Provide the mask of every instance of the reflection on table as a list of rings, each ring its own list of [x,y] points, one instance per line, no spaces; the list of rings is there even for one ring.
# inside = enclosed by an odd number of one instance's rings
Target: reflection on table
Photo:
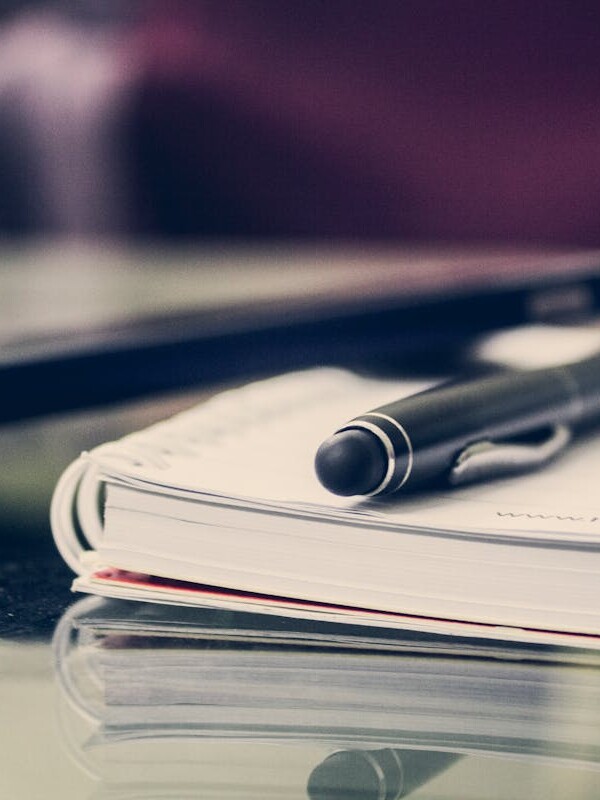
[[[54,637],[61,737],[81,767],[101,782],[93,798],[186,798],[200,796],[262,798],[271,796],[323,800],[342,798],[393,800],[409,795],[418,798],[521,798],[543,790],[544,797],[592,798],[600,795],[600,673],[594,653],[492,645],[471,650],[465,642],[402,638],[386,642],[347,630],[345,634],[304,628],[293,621],[212,610],[192,610],[87,598],[70,607],[59,624]]]

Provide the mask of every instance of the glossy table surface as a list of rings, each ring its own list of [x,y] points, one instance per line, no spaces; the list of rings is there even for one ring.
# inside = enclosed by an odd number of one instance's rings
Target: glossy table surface
[[[583,800],[600,797],[600,667],[593,664],[523,663],[513,654],[476,662],[477,678],[470,678],[473,665],[461,656],[387,655],[386,667],[416,689],[414,698],[404,697],[402,708],[380,707],[352,717],[352,730],[338,727],[341,695],[350,709],[360,709],[362,698],[356,688],[339,695],[339,673],[335,692],[318,683],[327,672],[299,670],[305,655],[291,653],[280,693],[274,693],[261,717],[245,698],[257,690],[252,671],[226,690],[216,674],[205,673],[216,682],[212,700],[206,681],[187,685],[186,691],[204,692],[202,702],[184,705],[179,684],[171,700],[155,700],[167,690],[142,663],[134,675],[133,710],[136,722],[109,736],[105,715],[115,711],[114,696],[130,691],[131,668],[117,659],[107,673],[112,682],[109,693],[100,688],[94,714],[69,698],[69,665],[51,644],[57,626],[77,598],[69,592],[71,575],[54,550],[46,520],[49,495],[60,470],[82,449],[149,423],[198,399],[188,396],[22,423],[0,428],[0,445],[4,462],[0,485],[2,508],[0,554],[0,797],[21,800],[218,797],[258,797],[388,799],[403,796],[396,763],[404,764],[405,791],[414,798],[492,800],[530,798]],[[176,650],[164,673],[177,683],[201,673],[216,658],[237,665],[249,657],[243,645],[229,644],[225,651],[211,649],[211,642],[201,649]],[[382,656],[372,653],[361,656],[361,679],[376,689]],[[237,723],[229,728],[211,723],[218,707]],[[374,730],[372,714],[396,714],[387,727]],[[264,670],[271,664],[268,650],[252,652]],[[343,671],[355,656],[341,652],[334,663]],[[144,642],[144,657],[152,665],[153,639]],[[274,723],[292,712],[294,722],[275,730]],[[156,640],[156,655],[160,663],[162,643]],[[276,651],[273,664],[281,664],[282,652]],[[85,680],[95,686],[93,670]],[[478,740],[472,730],[487,731]],[[237,722],[246,719],[242,736]],[[493,692],[495,717],[489,711]]]

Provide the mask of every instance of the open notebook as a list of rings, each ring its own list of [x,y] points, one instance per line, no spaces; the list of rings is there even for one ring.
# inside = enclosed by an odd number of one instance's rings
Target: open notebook
[[[281,376],[226,392],[176,417],[85,454],[65,471],[56,488],[50,517],[59,552],[78,574],[74,589],[109,596],[190,605],[206,605],[376,625],[435,629],[452,627],[457,633],[488,636],[491,626],[505,637],[579,636],[591,644],[600,632],[600,508],[597,503],[597,466],[600,455],[599,436],[576,442],[565,455],[538,473],[436,494],[362,501],[332,496],[319,485],[312,465],[318,444],[345,419],[423,387],[415,382],[367,378],[339,369],[321,368]]]

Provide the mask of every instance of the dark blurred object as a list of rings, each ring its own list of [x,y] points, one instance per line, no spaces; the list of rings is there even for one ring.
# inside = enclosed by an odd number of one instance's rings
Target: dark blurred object
[[[544,251],[519,249],[324,247],[203,247],[189,250],[80,247],[0,252],[0,373],[8,390],[0,404],[0,422],[195,386],[209,387],[322,364],[392,369],[450,372],[476,335],[528,322],[571,321],[596,313],[600,305],[600,251]]]
[[[406,1],[278,0],[167,0],[155,4],[139,30],[138,55],[145,65],[134,99],[131,143],[135,191],[145,233],[175,236],[218,235],[322,237],[427,240],[498,240],[597,244],[600,240],[600,7],[594,2],[551,2],[410,0]]]
[[[407,0],[327,0],[159,0],[122,4],[100,0],[34,3],[37,10],[8,15],[0,35],[0,165],[3,177],[0,229],[12,232],[48,231],[84,235],[128,232],[157,237],[311,237],[351,239],[520,241],[593,245],[600,243],[600,8],[597,3],[562,0],[554,2]]]

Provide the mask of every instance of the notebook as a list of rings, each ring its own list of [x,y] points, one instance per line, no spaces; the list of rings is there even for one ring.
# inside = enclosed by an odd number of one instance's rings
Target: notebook
[[[422,382],[370,377],[339,369],[317,368],[271,378],[229,391],[168,420],[82,455],[61,477],[52,501],[51,522],[58,549],[77,574],[73,589],[112,597],[232,609],[375,626],[455,631],[457,635],[578,641],[592,647],[600,633],[600,517],[596,490],[600,436],[589,434],[546,469],[520,477],[420,496],[362,500],[334,497],[319,485],[312,466],[317,445],[344,421],[366,410],[423,388]]]
[[[346,776],[347,786],[334,797],[348,797],[361,762],[374,758],[390,780],[397,772],[382,754],[392,752],[405,778],[404,787],[427,784],[449,769],[430,796],[463,797],[471,768],[478,783],[494,769],[492,757],[500,762],[497,786],[505,786],[505,779],[520,765],[537,765],[538,770],[583,770],[597,787],[600,761],[600,737],[596,718],[600,673],[584,661],[565,663],[563,652],[532,648],[510,646],[472,649],[467,642],[444,651],[439,641],[398,636],[396,651],[378,647],[385,637],[336,627],[326,623],[312,625],[312,638],[301,622],[206,609],[186,609],[85,598],[66,611],[53,637],[62,734],[75,756],[92,773],[126,789],[143,783],[172,786],[170,797],[186,796],[182,790],[193,785],[205,788],[210,796],[240,786],[258,791],[261,784],[285,789],[292,775],[301,797],[317,798],[316,785]],[[521,797],[514,775],[503,796]],[[458,766],[462,782],[457,790],[452,773]],[[288,631],[286,639],[272,636],[276,629]]]

